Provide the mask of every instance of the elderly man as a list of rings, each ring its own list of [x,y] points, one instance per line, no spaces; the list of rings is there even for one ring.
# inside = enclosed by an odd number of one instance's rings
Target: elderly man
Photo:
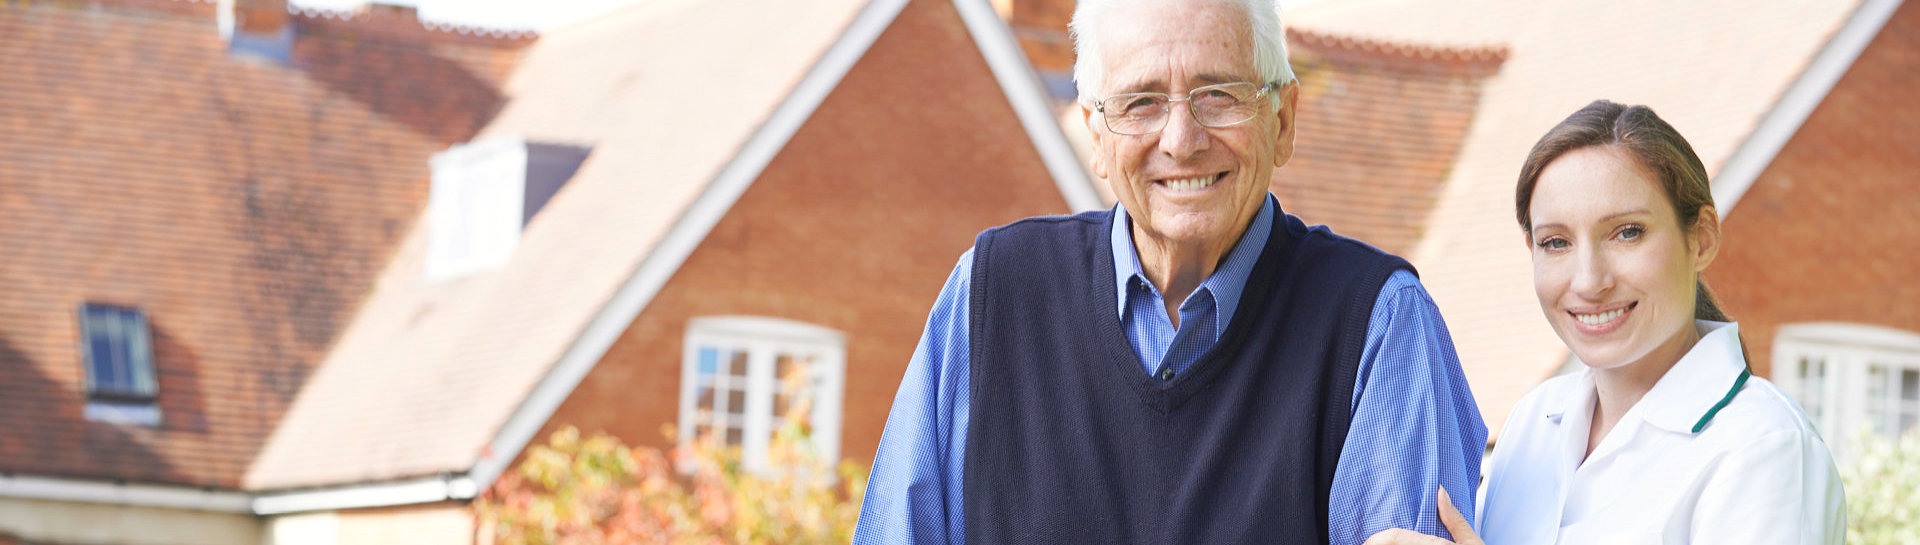
[[[1114,210],[1019,221],[981,234],[946,282],[900,388],[877,453],[855,543],[1359,543],[1376,531],[1397,527],[1445,535],[1435,516],[1440,486],[1470,519],[1486,433],[1437,310],[1404,260],[1288,216],[1268,193],[1270,175],[1292,155],[1298,90],[1286,60],[1277,13],[1269,0],[1082,0],[1072,21],[1078,55],[1075,73],[1095,151],[1092,170],[1111,185],[1120,202]]]

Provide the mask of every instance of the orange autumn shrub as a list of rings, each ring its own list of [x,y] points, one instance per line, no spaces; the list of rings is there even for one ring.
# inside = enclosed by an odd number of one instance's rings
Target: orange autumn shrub
[[[850,541],[865,487],[867,469],[851,462],[833,463],[814,454],[805,425],[791,423],[778,430],[769,442],[767,470],[748,471],[737,446],[726,446],[712,436],[700,437],[668,452],[647,448],[631,448],[604,433],[583,439],[573,426],[556,431],[546,445],[533,446],[516,472],[504,475],[475,503],[481,526],[480,543],[513,545],[684,544],[843,544]],[[669,425],[664,431],[671,442],[675,433]]]

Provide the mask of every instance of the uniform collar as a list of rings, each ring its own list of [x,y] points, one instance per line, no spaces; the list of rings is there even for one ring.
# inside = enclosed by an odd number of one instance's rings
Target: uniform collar
[[[1690,350],[1639,400],[1631,411],[1649,424],[1672,432],[1686,434],[1698,433],[1744,384],[1749,374],[1739,340],[1737,323],[1696,320],[1695,326],[1702,336]],[[1570,385],[1574,389],[1559,396],[1560,402],[1548,405],[1546,417],[1559,421],[1564,414],[1583,412],[1576,409],[1591,406],[1594,387],[1590,369],[1582,369],[1579,378]]]
[[[1695,325],[1702,335],[1700,339],[1676,365],[1665,374],[1639,403],[1647,405],[1648,410],[1643,413],[1649,423],[1672,432],[1688,434],[1696,433],[1697,424],[1709,419],[1737,390],[1733,389],[1737,382],[1744,386],[1746,364],[1738,339],[1738,327],[1736,323],[1696,320]]]
[[[1274,199],[1270,194],[1219,267],[1194,292],[1209,291],[1215,302],[1217,331],[1224,331],[1236,311],[1248,279],[1270,236],[1276,207]],[[1129,287],[1135,278],[1149,290],[1155,290],[1144,274],[1137,251],[1131,238],[1130,217],[1122,204],[1116,204],[1110,242],[1114,263],[1117,312],[1124,321],[1130,292]]]

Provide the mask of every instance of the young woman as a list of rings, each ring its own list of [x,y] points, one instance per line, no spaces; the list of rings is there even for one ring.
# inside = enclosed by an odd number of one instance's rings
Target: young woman
[[[1720,229],[1705,169],[1687,142],[1649,108],[1596,101],[1557,125],[1534,146],[1521,172],[1516,197],[1517,215],[1532,255],[1536,293],[1547,321],[1586,368],[1545,382],[1522,399],[1511,413],[1489,461],[1479,509],[1478,537],[1443,498],[1441,518],[1460,543],[1527,544],[1643,543],[1838,544],[1844,541],[1844,498],[1829,451],[1801,409],[1768,380],[1751,375],[1738,332],[1699,279],[1720,250]],[[1391,529],[1368,543],[1443,543],[1447,540]]]

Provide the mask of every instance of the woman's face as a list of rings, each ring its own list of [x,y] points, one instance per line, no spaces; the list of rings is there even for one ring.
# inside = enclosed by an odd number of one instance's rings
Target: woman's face
[[[1540,174],[1529,209],[1533,230],[1529,237],[1537,298],[1551,326],[1578,358],[1595,369],[1615,369],[1653,358],[1677,362],[1698,336],[1693,327],[1697,275],[1709,265],[1717,248],[1717,219],[1710,208],[1703,210],[1700,226],[1683,226],[1655,176],[1622,151],[1607,145],[1569,151],[1551,162]]]

